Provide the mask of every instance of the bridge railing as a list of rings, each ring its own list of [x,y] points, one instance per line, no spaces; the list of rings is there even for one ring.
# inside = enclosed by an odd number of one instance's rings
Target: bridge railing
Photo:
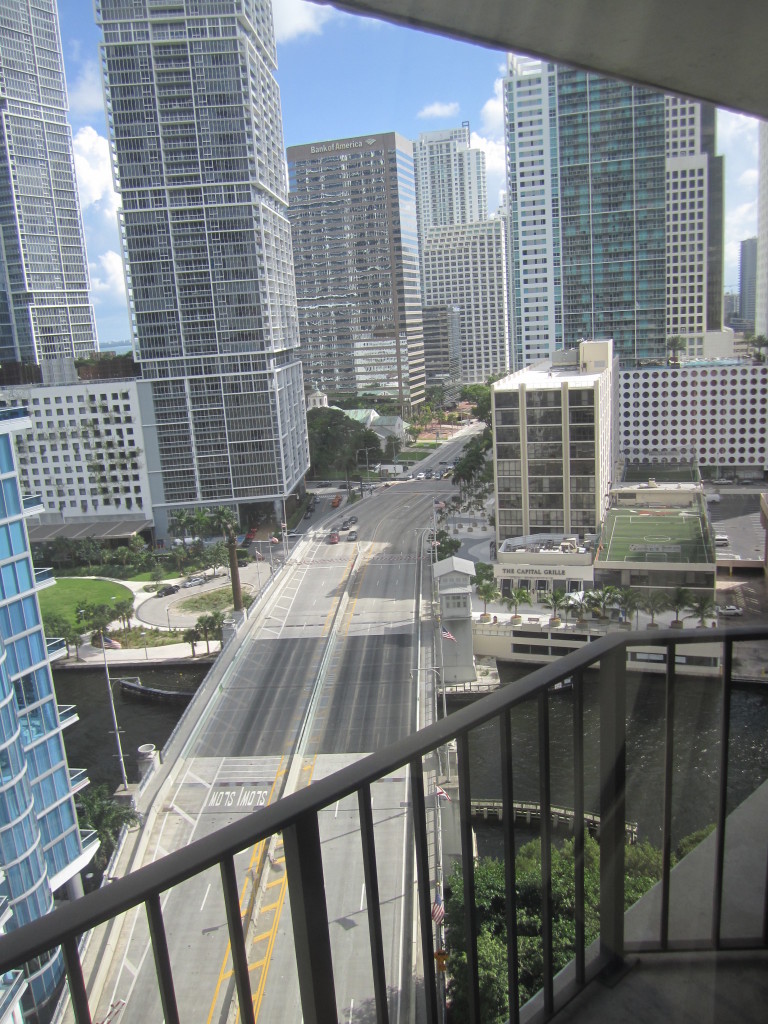
[[[626,806],[626,647],[643,645],[644,634],[604,637],[412,735],[125,876],[5,936],[0,936],[0,975],[60,945],[63,951],[70,996],[77,1024],[90,1024],[92,1018],[77,944],[81,935],[135,907],[145,907],[152,944],[159,997],[166,1023],[180,1021],[161,899],[168,891],[212,867],[218,868],[231,945],[234,978],[241,1020],[255,1021],[234,856],[255,844],[282,834],[303,1020],[325,1024],[338,1020],[330,925],[327,909],[320,813],[346,797],[355,797],[359,811],[359,836],[368,904],[368,947],[378,1021],[389,1021],[378,859],[371,790],[374,783],[407,767],[425,996],[424,1019],[433,1024],[441,1019],[433,937],[433,891],[424,761],[450,741],[456,740],[469,1021],[481,1024],[469,747],[471,730],[491,721],[498,724],[505,860],[508,961],[507,979],[510,1019],[517,1022],[519,1001],[516,902],[512,711],[526,705],[533,707],[538,735],[539,802],[540,806],[543,980],[538,1019],[551,1019],[567,997],[585,986],[597,971],[624,956],[624,866]],[[723,644],[721,678],[702,682],[716,687],[722,701],[714,869],[711,885],[712,916],[710,949],[724,945],[722,933],[724,844],[728,786],[730,709],[734,642],[768,640],[768,629],[656,630],[652,645],[667,649],[663,710],[664,752],[658,799],[663,809],[662,870],[658,940],[643,948],[670,949],[669,926],[673,779],[675,774],[674,715],[676,651],[704,640]],[[553,685],[571,677],[573,736],[572,765],[575,861],[575,952],[569,991],[556,987],[553,948],[550,709]],[[593,755],[594,742],[585,743],[584,698],[586,670],[596,670],[599,717],[599,753],[595,759],[599,782],[600,850],[600,935],[597,956],[589,954],[585,937],[584,828],[585,822],[584,767]],[[760,935],[729,936],[729,941],[753,948],[766,945],[766,927]],[[690,948],[701,948],[692,936]]]

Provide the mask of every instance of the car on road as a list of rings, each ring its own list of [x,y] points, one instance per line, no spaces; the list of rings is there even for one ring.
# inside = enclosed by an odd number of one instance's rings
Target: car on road
[[[351,524],[357,524],[358,520],[358,517],[354,515],[348,517],[347,521]]]
[[[164,586],[157,591],[156,596],[159,597],[163,597],[170,596],[180,591],[179,585],[173,585],[168,585]]]
[[[346,520],[343,520],[340,526],[340,530],[347,530],[349,529],[351,524],[349,520],[345,519]]]
[[[426,479],[432,479],[434,474],[432,470],[427,470],[424,475]]]
[[[731,605],[726,605],[718,608],[718,614],[722,616],[728,617],[743,616],[743,609],[737,606]]]
[[[416,478],[416,479],[421,480],[425,479],[426,474],[424,474],[426,473],[422,471],[417,473]]]
[[[356,541],[358,536],[357,531],[353,530],[348,533],[347,538],[348,541]]]
[[[334,531],[329,534],[328,541],[329,544],[339,544],[339,533]]]
[[[184,588],[188,588],[204,584],[206,582],[206,578],[203,576],[191,576],[180,585]]]
[[[312,510],[308,509],[305,513],[303,518],[306,519],[310,519],[312,516]]]

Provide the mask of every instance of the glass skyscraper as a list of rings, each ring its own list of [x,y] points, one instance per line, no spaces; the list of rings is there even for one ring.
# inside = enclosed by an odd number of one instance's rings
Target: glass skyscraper
[[[88,294],[89,283],[72,148],[71,131],[66,119],[67,97],[55,0],[38,0],[33,4],[20,0],[0,0],[0,363],[36,363],[42,366],[44,379],[56,375],[54,360],[85,355],[97,349],[94,317]]]
[[[147,0],[97,0],[96,14],[103,31],[102,55],[108,118],[125,251],[136,357],[152,393],[141,407],[155,522],[162,534],[164,518],[175,507],[280,500],[303,479],[309,459],[285,174],[280,102],[275,78],[276,56],[270,0],[210,0],[206,4],[176,0],[160,5]]]
[[[78,876],[99,847],[94,834],[82,835],[79,831],[73,796],[89,782],[84,772],[68,769],[62,736],[64,726],[78,720],[73,709],[58,709],[51,674],[49,652],[41,619],[36,590],[55,582],[49,569],[36,571],[31,561],[24,516],[41,511],[41,502],[20,495],[11,434],[18,430],[30,430],[31,422],[23,408],[0,411],[0,862],[5,873],[4,892],[13,911],[9,931],[52,910],[54,891],[67,884],[71,895],[82,894]],[[29,967],[30,996],[39,1004],[51,996],[62,970],[57,953]],[[63,641],[51,643],[52,651],[66,652]]]
[[[333,393],[385,396],[395,399],[405,414],[425,399],[423,332],[413,154],[413,143],[394,132],[289,147],[288,152],[291,223],[305,375],[312,386]]]
[[[505,84],[508,163],[508,202],[512,259],[512,317],[516,366],[524,366],[558,348],[572,346],[582,339],[613,338],[616,353],[623,362],[664,356],[666,349],[665,123],[665,96],[655,91],[584,72],[511,55]]]

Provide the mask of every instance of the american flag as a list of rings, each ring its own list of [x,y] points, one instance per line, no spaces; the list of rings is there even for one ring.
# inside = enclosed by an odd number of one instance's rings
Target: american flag
[[[431,911],[432,920],[439,926],[443,921],[445,916],[445,910],[439,889],[436,889],[435,898]]]
[[[121,645],[118,641],[106,636],[102,637],[103,647],[109,650],[116,650],[121,649]]]
[[[443,639],[449,640],[453,642],[457,642],[455,637],[448,629],[443,627],[441,631],[441,635]]]

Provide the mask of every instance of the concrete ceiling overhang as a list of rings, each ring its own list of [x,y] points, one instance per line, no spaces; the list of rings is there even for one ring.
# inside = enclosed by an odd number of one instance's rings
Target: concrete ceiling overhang
[[[536,56],[691,97],[768,119],[768,74],[765,67],[768,44],[768,4],[761,0],[522,0],[334,0],[329,6],[471,41],[501,50]]]

